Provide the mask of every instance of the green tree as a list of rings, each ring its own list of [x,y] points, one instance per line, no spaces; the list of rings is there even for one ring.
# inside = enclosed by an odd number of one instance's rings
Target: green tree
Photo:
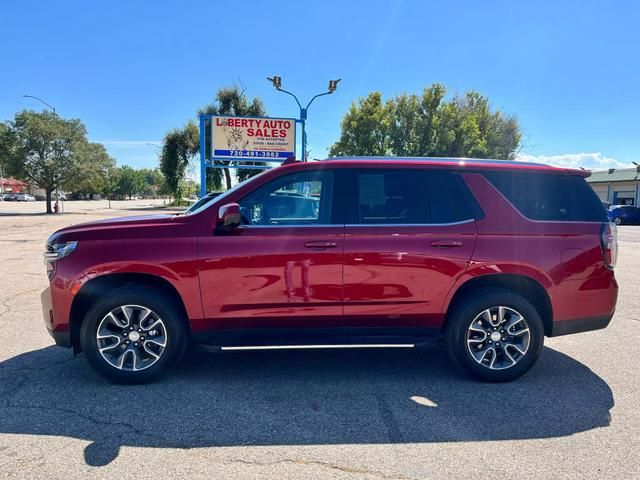
[[[80,150],[87,143],[85,127],[79,119],[66,120],[51,112],[45,111],[41,112],[25,111],[16,114],[14,120],[8,124],[13,146],[12,155],[12,169],[20,176],[36,184],[45,190],[46,196],[46,212],[51,213],[51,197],[54,190],[74,180],[80,173]]]
[[[162,151],[160,158],[160,170],[164,176],[166,184],[173,197],[176,202],[180,202],[182,197],[181,188],[181,183],[190,160],[196,155],[199,150],[199,132],[198,127],[193,121],[189,121],[183,128],[175,129],[166,134],[164,139]]]
[[[389,103],[385,105],[379,92],[373,92],[365,98],[359,100],[357,104],[353,101],[341,124],[342,132],[340,140],[331,147],[330,156],[363,155],[379,156],[391,154],[389,142],[389,128],[392,117]]]
[[[79,174],[70,181],[63,185],[65,189],[88,194],[102,193],[104,190],[104,185],[107,180],[107,172],[115,168],[116,161],[108,154],[104,145],[97,143],[86,143],[80,145],[78,153],[79,167]]]
[[[104,173],[104,181],[102,185],[101,193],[108,201],[108,205],[111,209],[111,201],[118,190],[120,182],[120,174],[121,170],[114,167],[112,167],[107,169]]]
[[[141,171],[133,169],[132,167],[126,165],[121,167],[120,168],[118,174],[118,180],[116,192],[124,197],[128,196],[129,200],[134,195],[140,194],[146,188],[145,178]]]
[[[404,94],[383,102],[380,92],[374,92],[352,104],[341,123],[341,137],[330,149],[330,156],[374,155],[495,158],[500,159],[514,159],[520,149],[521,137],[519,123],[514,116],[499,111],[492,111],[487,98],[474,91],[446,100],[446,88],[439,84],[433,84],[423,90],[422,95]]]
[[[4,122],[0,124],[0,168],[4,176],[17,175],[14,170],[15,158],[15,151],[16,147],[15,142],[15,137],[12,133],[9,124]]]
[[[143,196],[151,197],[155,198],[159,193],[163,186],[164,178],[162,174],[159,169],[141,168],[139,172],[143,179],[144,187],[143,191],[141,192]]]

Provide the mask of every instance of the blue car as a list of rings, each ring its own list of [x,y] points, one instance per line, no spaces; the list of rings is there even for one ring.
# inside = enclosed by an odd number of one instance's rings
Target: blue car
[[[611,206],[608,211],[608,216],[609,220],[617,225],[626,224],[640,224],[640,208],[631,206],[622,205],[618,206]]]

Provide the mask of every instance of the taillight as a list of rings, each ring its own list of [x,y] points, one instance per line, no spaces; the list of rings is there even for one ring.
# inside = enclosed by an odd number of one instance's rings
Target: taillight
[[[603,223],[601,230],[601,243],[604,261],[607,267],[613,269],[615,266],[617,258],[618,247],[617,240],[617,226],[613,223]]]

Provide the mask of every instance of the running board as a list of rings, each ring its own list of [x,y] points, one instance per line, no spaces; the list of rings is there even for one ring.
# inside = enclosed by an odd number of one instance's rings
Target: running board
[[[226,351],[238,351],[261,350],[292,350],[315,349],[355,349],[378,348],[414,348],[416,344],[333,344],[311,345],[266,345],[244,346],[217,346],[202,344],[197,345],[201,350],[213,352]]]

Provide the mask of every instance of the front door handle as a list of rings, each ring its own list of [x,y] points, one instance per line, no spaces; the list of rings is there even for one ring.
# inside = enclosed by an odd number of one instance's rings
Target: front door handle
[[[460,247],[464,245],[461,241],[445,240],[440,240],[438,241],[434,241],[430,242],[430,246],[440,248],[447,248]]]
[[[322,250],[330,248],[336,248],[337,246],[337,242],[327,241],[308,241],[303,245],[307,248]]]

